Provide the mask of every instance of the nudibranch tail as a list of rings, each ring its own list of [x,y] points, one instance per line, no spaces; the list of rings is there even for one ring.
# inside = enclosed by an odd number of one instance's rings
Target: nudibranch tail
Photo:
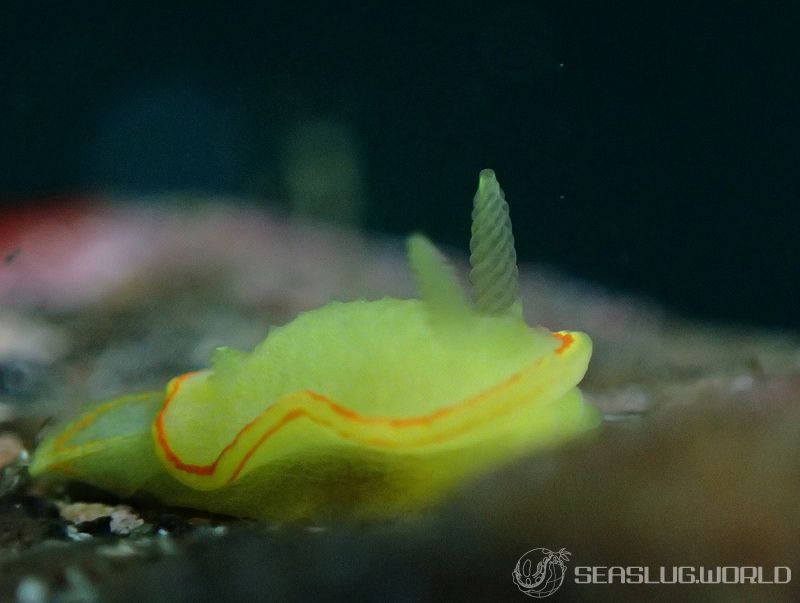
[[[29,468],[30,474],[34,476],[45,473],[61,473],[123,495],[131,494],[143,487],[145,483],[155,475],[164,472],[156,457],[150,433],[153,418],[163,403],[164,392],[143,392],[143,393],[124,396],[91,407],[75,420],[65,425],[62,430],[44,440],[38,448]]]
[[[498,183],[493,170],[485,169],[480,172],[478,190],[474,198],[470,247],[471,252],[470,261],[471,266],[470,279],[477,309],[485,314],[500,314],[511,313],[522,317],[522,306],[519,294],[516,255],[508,205],[503,192]]]

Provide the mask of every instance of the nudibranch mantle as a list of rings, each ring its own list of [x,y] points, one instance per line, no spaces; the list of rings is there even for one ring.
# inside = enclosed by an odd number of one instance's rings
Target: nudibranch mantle
[[[35,453],[30,473],[58,473],[126,495],[147,491],[164,503],[236,515],[275,520],[389,517],[428,506],[461,482],[520,455],[560,443],[599,424],[599,414],[583,401],[576,385],[584,376],[591,353],[591,340],[581,332],[552,332],[525,324],[517,288],[517,267],[507,203],[492,170],[483,170],[474,202],[471,253],[473,303],[465,296],[450,266],[427,238],[411,235],[407,250],[421,299],[336,302],[302,314],[285,326],[271,329],[266,339],[249,354],[228,348],[217,349],[210,369],[188,373],[171,380],[164,392],[146,392],[97,405],[46,439]]]

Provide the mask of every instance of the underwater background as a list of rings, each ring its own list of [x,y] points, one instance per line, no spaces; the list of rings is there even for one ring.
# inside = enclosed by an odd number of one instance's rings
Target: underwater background
[[[800,316],[797,312],[800,127],[800,7],[790,2],[592,2],[533,0],[481,2],[23,2],[0,2],[0,600],[20,603],[299,600],[524,601],[519,576],[556,557],[569,569],[556,601],[800,601]],[[335,509],[361,505],[358,486],[384,488],[386,472],[369,471],[369,447],[357,448],[365,463],[319,464],[320,481],[299,470],[279,471],[289,485],[258,490],[292,496],[292,478],[331,503],[329,519],[259,515],[252,497],[240,496],[244,518],[209,513],[206,497],[169,499],[170,480],[131,495],[100,490],[80,480],[94,473],[130,477],[153,456],[151,414],[173,402],[172,377],[240,357],[232,349],[253,350],[273,328],[338,302],[416,295],[403,242],[412,231],[426,234],[450,261],[460,284],[467,284],[472,201],[481,169],[494,168],[509,203],[519,264],[518,281],[509,237],[496,255],[505,292],[518,291],[527,325],[587,333],[593,353],[579,392],[604,421],[564,445],[526,453],[455,487],[449,496],[389,520],[355,521]],[[421,388],[420,353],[400,354],[397,374],[386,372],[378,352],[395,352],[402,331],[380,315],[358,332],[377,349],[348,334],[324,346],[318,329],[307,327],[288,366],[301,382],[328,366],[336,379],[364,385],[366,364],[378,366],[375,391],[392,391],[403,404]],[[780,584],[577,584],[575,569],[589,567],[741,567],[794,572],[794,581]],[[201,429],[185,431],[203,452],[234,407],[265,414],[279,404],[248,393],[199,414]],[[31,460],[69,452],[72,441],[85,463],[68,477],[32,476]],[[448,399],[475,373],[465,361],[433,375]],[[529,422],[506,420],[526,435],[565,426],[540,414]],[[589,349],[585,336],[560,333],[552,356]],[[285,375],[271,362],[237,393]],[[141,447],[115,457],[111,450],[127,428]],[[342,350],[369,361],[346,373],[337,354]],[[480,340],[478,364],[499,351]],[[451,274],[436,261],[420,262],[433,275]],[[502,204],[484,215],[506,218]],[[424,481],[409,473],[411,489]]]
[[[495,168],[511,202],[521,261],[535,260],[590,282],[652,298],[686,317],[773,327],[800,327],[796,306],[800,243],[797,236],[799,143],[797,7],[791,3],[725,2],[676,3],[518,2],[297,3],[47,3],[3,2],[0,17],[0,212],[90,193],[124,195],[151,204],[166,194],[223,194],[292,209],[317,217],[401,236],[414,229],[460,249],[467,244],[468,206],[478,169]]]

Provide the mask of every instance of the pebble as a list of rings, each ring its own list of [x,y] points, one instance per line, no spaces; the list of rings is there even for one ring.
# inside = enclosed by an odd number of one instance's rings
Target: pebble
[[[47,603],[49,595],[49,590],[47,586],[41,579],[34,577],[25,577],[19,583],[15,593],[16,599],[16,603]]]
[[[128,535],[135,529],[143,525],[144,521],[129,507],[125,505],[112,506],[99,503],[85,503],[80,502],[67,504],[63,503],[59,506],[61,517],[78,527],[83,532],[95,534],[109,533],[120,535]]]

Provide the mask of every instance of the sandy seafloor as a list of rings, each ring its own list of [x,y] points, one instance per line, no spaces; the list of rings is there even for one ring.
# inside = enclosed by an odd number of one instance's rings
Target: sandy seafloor
[[[160,506],[143,500],[124,501],[82,485],[32,482],[25,477],[25,452],[33,450],[43,425],[76,413],[84,403],[131,391],[160,388],[170,376],[206,365],[211,351],[220,345],[251,349],[273,325],[330,300],[413,295],[401,241],[377,238],[344,229],[306,223],[239,206],[216,204],[212,201],[158,206],[85,202],[22,213],[5,223],[0,246],[0,351],[0,601],[88,601],[446,600],[525,601],[510,577],[518,557],[533,547],[569,550],[570,566],[738,566],[789,567],[798,575],[787,585],[581,585],[572,583],[571,573],[552,601],[800,601],[800,347],[794,335],[678,320],[654,304],[578,282],[535,265],[521,267],[521,285],[528,322],[588,332],[594,341],[594,358],[581,389],[606,416],[603,425],[587,438],[516,462],[463,487],[442,503],[417,516],[375,523],[308,525],[263,524]],[[463,275],[467,253],[446,249]]]

